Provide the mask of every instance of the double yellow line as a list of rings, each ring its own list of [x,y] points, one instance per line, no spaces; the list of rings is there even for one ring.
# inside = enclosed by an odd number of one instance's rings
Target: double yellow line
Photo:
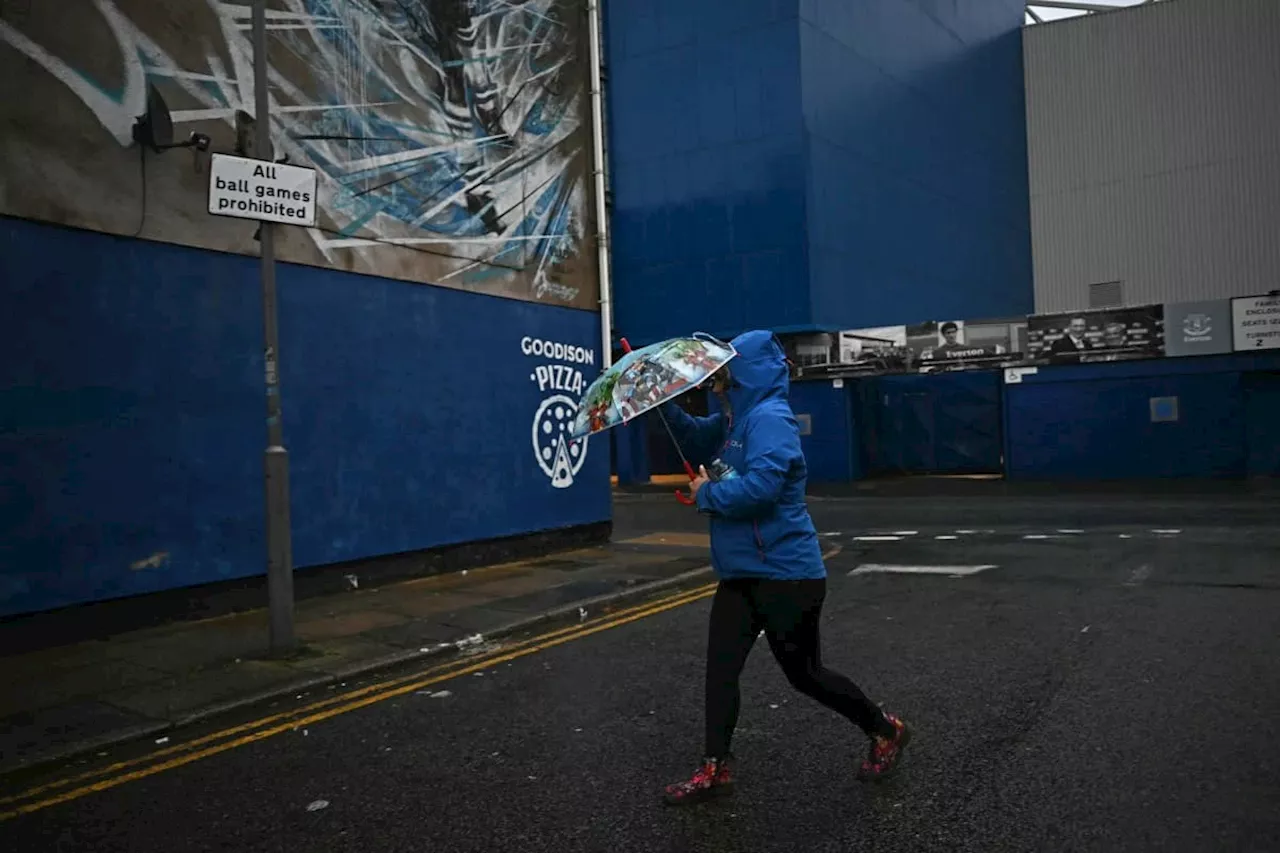
[[[18,794],[0,798],[0,822],[135,781],[280,734],[469,674],[652,616],[711,596],[717,586],[713,583],[511,644],[488,655],[451,661],[411,675],[388,679],[288,711],[277,713],[139,756],[32,787]]]

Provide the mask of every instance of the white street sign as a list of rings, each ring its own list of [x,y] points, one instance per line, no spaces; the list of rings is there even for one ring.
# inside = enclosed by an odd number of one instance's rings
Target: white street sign
[[[1233,346],[1236,351],[1250,351],[1280,349],[1280,296],[1251,296],[1231,299],[1231,305],[1233,328]]]
[[[314,169],[216,153],[211,158],[209,186],[208,213],[236,218],[312,227],[316,224],[316,197],[317,175]]]

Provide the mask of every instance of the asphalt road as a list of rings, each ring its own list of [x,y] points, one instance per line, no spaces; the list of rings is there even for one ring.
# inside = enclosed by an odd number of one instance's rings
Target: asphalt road
[[[0,848],[16,851],[521,851],[1047,851],[1051,850],[1280,851],[1280,526],[1267,504],[1181,501],[852,500],[815,501],[817,523],[839,552],[831,561],[824,657],[916,726],[917,735],[899,778],[868,787],[852,779],[865,741],[840,720],[791,691],[761,643],[745,672],[738,793],[725,801],[680,811],[659,805],[660,786],[690,772],[699,754],[705,599],[384,701],[0,823]],[[700,525],[662,495],[620,501],[619,534]],[[852,571],[865,566],[959,567],[935,575]]]

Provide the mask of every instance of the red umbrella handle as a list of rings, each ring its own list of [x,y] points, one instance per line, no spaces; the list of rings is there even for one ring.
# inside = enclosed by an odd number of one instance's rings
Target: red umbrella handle
[[[696,504],[696,499],[690,494],[686,494],[676,489],[675,496],[678,502],[686,506],[692,506]],[[691,482],[698,478],[690,463],[684,462],[685,471]]]

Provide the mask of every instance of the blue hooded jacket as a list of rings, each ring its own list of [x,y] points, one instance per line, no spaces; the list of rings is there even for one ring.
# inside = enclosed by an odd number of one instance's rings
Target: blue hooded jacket
[[[748,577],[788,580],[816,579],[826,577],[819,540],[805,502],[807,467],[801,447],[799,427],[788,401],[789,373],[784,352],[776,337],[768,331],[749,331],[731,341],[738,354],[729,364],[728,411],[694,418],[675,404],[662,407],[676,438],[693,464],[702,466],[717,457],[734,470],[738,476],[707,483],[698,491],[697,502],[699,510],[710,515],[710,541],[713,568],[721,579]]]

